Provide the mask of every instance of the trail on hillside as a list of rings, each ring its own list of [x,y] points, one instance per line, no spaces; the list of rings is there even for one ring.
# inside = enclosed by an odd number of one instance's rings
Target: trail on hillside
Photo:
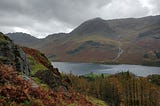
[[[38,88],[39,86],[34,80],[25,75],[23,75],[22,78],[27,81],[31,84],[32,88]]]
[[[120,57],[123,53],[122,45],[120,41],[120,36],[119,38],[119,42],[118,40],[119,44],[118,53],[116,57],[111,61],[115,62],[117,59],[121,58]]]

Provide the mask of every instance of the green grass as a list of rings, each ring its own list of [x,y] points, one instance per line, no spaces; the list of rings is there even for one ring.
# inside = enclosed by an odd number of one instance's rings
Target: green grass
[[[74,42],[74,47],[71,49],[75,49],[82,44],[87,41],[91,41],[98,42],[102,44],[114,46],[112,47],[117,48],[119,47],[119,43],[115,40],[110,39],[105,37],[106,36],[91,35],[93,36],[87,35],[85,36],[79,37],[77,40],[77,36],[71,38],[67,38],[69,39],[65,42],[67,43]]]
[[[40,79],[36,77],[32,77],[32,81],[33,79],[39,86],[41,84],[41,80]]]
[[[49,89],[49,86],[46,84],[42,83],[40,79],[36,77],[32,77],[32,80],[36,82],[35,83],[44,88],[47,90]]]
[[[92,103],[97,106],[109,106],[107,103],[101,100],[96,98],[90,97],[87,96],[86,99]]]
[[[31,75],[34,75],[37,71],[42,70],[47,70],[47,68],[43,65],[37,61],[32,57],[29,55],[27,55],[27,57],[31,66]]]
[[[47,90],[49,89],[49,86],[46,84],[42,83],[40,79],[36,77],[33,76],[37,73],[35,72],[38,72],[40,70],[45,70],[43,71],[48,70],[44,65],[40,63],[31,56],[29,55],[27,55],[27,59],[28,59],[31,66],[31,74],[32,78],[35,82],[35,83],[44,88]]]
[[[73,104],[66,105],[69,106],[77,106],[77,103],[71,103]]]
[[[97,77],[108,77],[109,75],[110,74],[101,73],[103,74],[93,73],[92,72],[87,74],[86,74],[81,77],[89,78],[93,78],[93,79]]]
[[[86,36],[80,39],[79,38],[77,42],[81,42],[80,43],[91,40],[94,41],[101,42],[103,44],[114,45],[112,46],[118,47],[119,43],[118,45],[117,41],[110,39],[109,39],[104,36],[93,35],[91,36]]]
[[[24,105],[27,106],[31,106],[31,102],[27,100],[25,102],[24,100]]]

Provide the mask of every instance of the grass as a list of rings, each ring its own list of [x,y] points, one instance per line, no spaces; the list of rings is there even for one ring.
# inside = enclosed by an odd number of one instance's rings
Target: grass
[[[87,96],[86,99],[92,103],[97,106],[109,106],[107,103],[99,99]]]
[[[75,103],[71,104],[67,105],[69,106],[77,106],[77,104]]]
[[[73,42],[74,42],[74,47],[71,49],[75,49],[82,44],[87,41],[91,41],[98,42],[102,44],[113,46],[114,48],[118,48],[119,47],[119,43],[115,40],[109,39],[104,36],[94,35],[89,36],[91,35],[86,35],[88,36],[83,36],[77,39],[77,37],[76,36],[71,38],[70,40],[68,37],[68,41],[67,39],[66,43]]]
[[[41,84],[41,80],[40,79],[36,77],[32,77],[32,78],[39,86]]]
[[[93,79],[97,77],[108,77],[109,75],[110,74],[102,73],[103,74],[93,73],[92,72],[87,74],[86,74],[81,77],[90,78],[92,78]]]
[[[27,56],[27,57],[29,61],[29,62],[31,65],[31,75],[33,76],[37,71],[42,70],[47,70],[47,68],[43,65],[34,59],[32,56],[28,55]]]
[[[46,84],[42,83],[40,79],[36,77],[32,77],[32,80],[36,82],[35,83],[47,90],[49,89],[49,86]]]
[[[32,78],[35,82],[35,83],[44,88],[47,90],[49,89],[48,85],[42,83],[40,79],[36,77],[33,76],[35,75],[37,71],[41,70],[45,70],[44,71],[48,69],[43,65],[34,59],[32,56],[28,55],[27,54],[27,59],[28,57],[29,62],[31,65],[31,74]]]
[[[24,103],[25,106],[30,106],[31,104],[31,102],[26,100]]]
[[[94,35],[90,36],[86,36],[80,39],[78,40],[80,41],[76,41],[82,43],[83,42],[91,40],[103,43],[103,44],[107,44],[112,45],[116,47],[118,47],[119,43],[118,45],[117,41],[109,39],[103,36]]]

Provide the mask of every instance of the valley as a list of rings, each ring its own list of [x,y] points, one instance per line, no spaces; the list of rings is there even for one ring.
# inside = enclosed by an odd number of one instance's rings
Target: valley
[[[99,106],[143,106],[148,105],[159,106],[160,100],[158,99],[160,95],[159,93],[160,89],[159,84],[159,67],[154,67],[135,65],[109,65],[88,63],[51,63],[45,55],[39,51],[32,48],[24,47],[14,44],[14,42],[2,33],[0,33],[0,50],[1,48],[0,59],[0,105],[4,106],[7,105],[26,106],[24,105],[30,106],[34,105],[49,106]],[[106,49],[109,48],[115,48],[110,45],[108,47],[109,42],[114,42],[113,40],[103,39],[98,42],[97,38],[95,42],[91,36],[87,39],[80,40],[82,41],[73,42],[74,46],[73,45],[63,49],[70,50],[68,53],[70,55],[76,55],[85,50],[92,47],[93,52],[95,48],[99,50],[102,48]],[[115,51],[116,59],[115,61],[119,60],[124,54],[121,49],[125,47],[124,45],[120,45],[121,42],[119,40],[119,44],[115,42],[114,46],[118,49]],[[155,58],[153,54],[155,54],[156,58],[159,57],[159,52],[148,52],[144,57],[148,59],[151,55],[154,60]],[[68,41],[64,42],[64,47],[68,43],[69,39]],[[70,48],[74,47],[74,49]]]
[[[151,16],[140,18],[130,18],[122,19],[108,20],[104,20],[100,18],[97,18],[86,21],[69,33],[60,33],[48,35],[46,38],[40,39],[34,37],[30,35],[23,33],[8,33],[7,35],[18,44],[36,49],[37,49],[46,54],[48,58],[52,61],[81,62],[96,62],[100,63],[119,64],[134,64],[149,65],[160,66],[160,58],[157,56],[160,51],[160,38],[159,40],[160,35],[159,31],[160,27],[160,16]],[[21,37],[21,40],[16,39],[16,37]],[[145,54],[150,55],[146,59]],[[153,52],[153,55],[149,54],[149,52]]]
[[[0,106],[160,106],[160,0],[0,0]]]

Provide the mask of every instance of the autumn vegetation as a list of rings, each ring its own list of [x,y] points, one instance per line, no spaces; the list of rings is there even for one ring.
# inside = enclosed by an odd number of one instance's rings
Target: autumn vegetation
[[[50,62],[45,55],[37,50],[29,48],[24,47],[20,47],[16,45],[7,37],[0,32],[1,54],[0,52],[1,57],[0,62],[0,106],[109,106],[107,105],[114,106],[160,106],[160,75],[150,75],[147,77],[138,77],[133,74],[129,72],[124,72],[118,73],[114,75],[98,74],[94,74],[92,73],[87,75],[81,76],[76,76],[72,74],[64,74],[59,72],[58,69],[53,67]],[[157,55],[153,55],[147,54],[145,58],[159,56],[159,52]],[[28,71],[28,74],[24,73]],[[6,59],[4,62],[4,58]]]
[[[33,57],[34,57],[34,59],[41,63],[43,65],[47,68],[50,68],[52,66],[50,62],[48,60],[45,55],[37,50],[31,48],[23,47],[22,48],[26,54],[28,54]]]
[[[41,87],[35,87],[37,88],[32,87],[30,83],[22,78],[14,69],[13,67],[9,67],[1,64],[0,67],[0,106],[64,106],[68,105],[83,106],[95,106],[85,98],[86,97],[79,94],[80,93],[68,92],[54,92],[50,89],[47,90]]]
[[[146,78],[142,77],[138,77],[133,74],[128,72],[124,72],[118,73],[114,75],[106,75],[104,74],[96,75],[92,73],[88,75],[82,76],[76,76],[72,74],[61,74],[61,78],[62,84],[67,87],[67,91],[64,91],[64,89],[56,91],[53,90],[52,87],[56,82],[52,84],[51,79],[47,81],[47,78],[45,84],[49,85],[47,89],[41,85],[43,81],[42,81],[45,76],[39,79],[38,77],[43,75],[48,71],[52,71],[51,68],[49,61],[45,57],[45,56],[38,51],[32,49],[26,48],[22,48],[26,53],[32,67],[32,71],[35,70],[35,75],[38,75],[37,77],[33,75],[32,78],[35,78],[39,80],[39,87],[33,87],[31,82],[24,80],[19,72],[14,69],[14,67],[0,64],[0,106],[98,106],[108,106],[107,104],[114,106],[160,106],[160,75],[150,75]],[[38,66],[40,68],[34,68]],[[104,101],[100,101],[100,99]]]
[[[89,95],[94,97],[99,98],[105,101],[112,106],[159,106],[160,104],[160,90],[159,81],[160,77],[159,75],[155,75],[149,76],[146,78],[142,77],[138,77],[131,73],[127,72],[122,72],[117,74],[109,76],[105,76],[104,74],[94,77],[92,77],[76,76],[71,74],[67,75],[70,79],[72,83],[72,88],[77,92],[81,93],[85,95]]]

